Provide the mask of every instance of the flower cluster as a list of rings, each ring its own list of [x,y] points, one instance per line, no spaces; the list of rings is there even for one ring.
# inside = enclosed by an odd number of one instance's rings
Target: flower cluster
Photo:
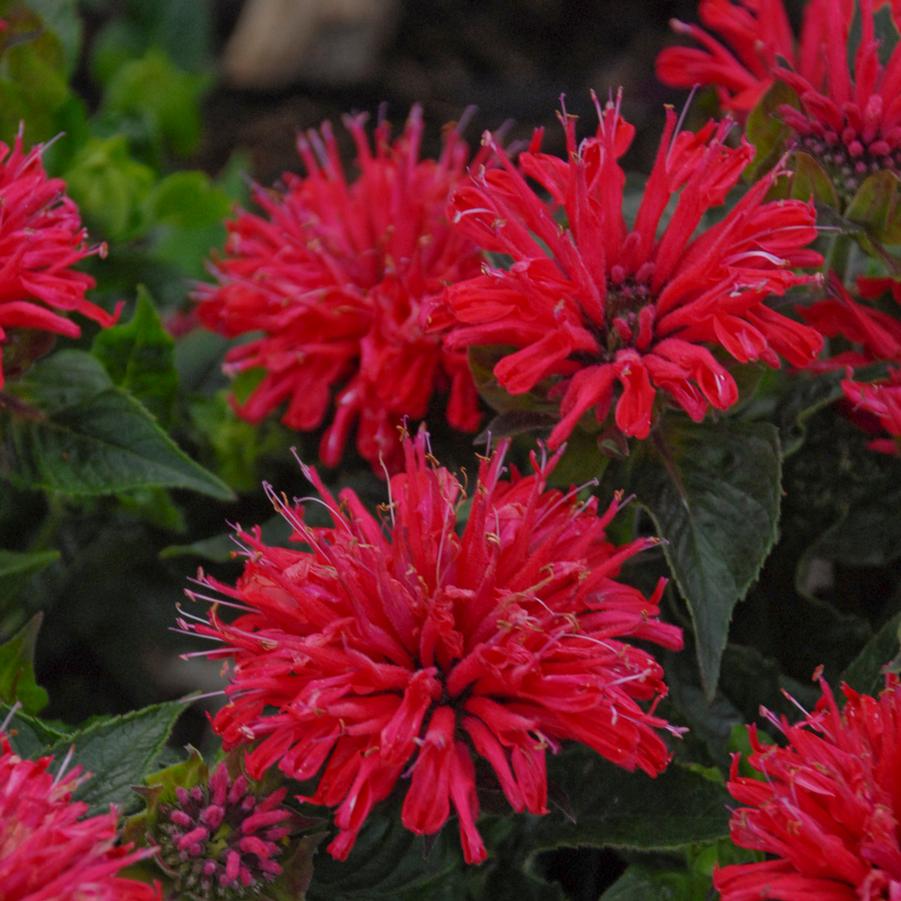
[[[95,285],[90,275],[72,269],[72,265],[98,250],[85,246],[86,235],[76,206],[64,193],[65,185],[62,180],[48,178],[42,166],[40,145],[25,153],[21,131],[10,148],[0,141],[0,330],[0,389],[4,383],[4,368],[7,375],[15,374],[48,349],[52,336],[58,334],[73,338],[80,335],[80,327],[64,314],[75,312],[105,327],[113,324],[116,318],[86,299],[84,294]],[[6,344],[6,360],[2,359]]]
[[[23,759],[13,752],[5,736],[0,735],[0,896],[5,901],[152,901],[160,901],[159,889],[115,875],[122,869],[148,856],[150,851],[134,851],[116,845],[117,817],[115,810],[103,815],[86,817],[87,805],[70,799],[80,780],[77,768],[54,776],[50,769],[53,759],[48,757],[32,760]]]
[[[761,743],[753,726],[749,731],[753,751],[747,762],[763,776],[763,780],[738,775],[739,759],[734,759],[728,789],[743,806],[734,811],[731,824],[732,839],[737,845],[775,855],[775,860],[728,866],[717,871],[713,880],[724,901],[750,901],[758,899],[831,899],[838,901],[893,899],[901,896],[901,710],[901,683],[890,677],[883,693],[876,698],[844,688],[846,703],[841,712],[828,685],[822,683],[823,695],[815,710],[795,726],[770,714],[771,721],[786,735],[786,747]]]
[[[405,469],[389,480],[390,502],[381,521],[366,511],[351,489],[333,498],[314,471],[304,468],[333,517],[333,525],[316,529],[304,523],[302,511],[269,494],[307,549],[286,549],[264,545],[258,533],[239,533],[248,555],[244,573],[234,589],[209,578],[202,580],[241,614],[232,622],[223,621],[216,605],[207,620],[180,621],[186,632],[222,641],[208,656],[234,662],[227,703],[213,722],[226,748],[257,742],[245,760],[252,776],[276,767],[298,782],[319,778],[309,802],[334,807],[339,833],[328,848],[336,858],[346,858],[371,810],[402,781],[408,783],[401,818],[412,832],[432,835],[456,811],[465,860],[480,863],[487,854],[476,825],[479,810],[474,759],[482,757],[514,811],[547,812],[546,753],[566,741],[580,742],[624,768],[656,775],[667,765],[669,753],[657,730],[671,728],[652,711],[666,691],[661,665],[631,640],[640,639],[671,648],[682,647],[681,629],[658,620],[662,582],[651,598],[615,579],[622,563],[656,541],[642,538],[617,549],[608,542],[604,530],[619,507],[619,499],[600,517],[596,500],[547,488],[556,459],[533,461],[534,473],[503,478],[505,448],[482,460],[469,499],[460,480],[431,461],[425,433],[404,441]]]
[[[623,214],[625,175],[619,161],[631,142],[635,130],[621,117],[618,102],[599,109],[597,133],[577,143],[575,119],[564,114],[567,160],[539,152],[540,134],[515,167],[498,146],[501,168],[478,173],[455,194],[452,207],[458,229],[485,249],[513,259],[510,268],[485,267],[481,276],[451,285],[446,299],[455,322],[448,340],[449,346],[500,345],[516,347],[494,367],[494,376],[509,394],[523,394],[547,382],[550,396],[560,398],[561,420],[550,436],[550,447],[558,447],[589,409],[603,424],[615,402],[615,425],[624,435],[646,438],[652,426],[658,390],[698,422],[710,405],[722,411],[735,404],[739,392],[731,374],[709,349],[719,346],[740,363],[759,360],[778,367],[781,356],[798,367],[812,362],[823,342],[816,330],[789,319],[765,304],[766,298],[813,280],[792,270],[821,263],[820,256],[806,247],[815,237],[813,204],[796,201],[764,202],[776,173],[758,180],[716,224],[696,234],[708,209],[722,204],[752,158],[753,150],[744,140],[735,148],[725,143],[730,123],[710,123],[698,132],[678,131],[674,112],[669,109],[659,150],[633,223],[627,223]],[[525,178],[533,178],[552,198],[547,203]],[[663,225],[664,212],[675,197],[671,219]],[[566,212],[566,226],[557,225],[556,210]]]
[[[446,348],[441,335],[425,331],[424,312],[446,284],[478,273],[481,259],[474,245],[450,228],[444,211],[449,197],[462,176],[469,152],[457,129],[446,129],[439,159],[420,159],[423,124],[420,108],[413,108],[402,135],[392,143],[387,121],[379,122],[371,148],[362,116],[344,120],[357,148],[358,178],[349,181],[340,162],[336,140],[329,124],[298,139],[307,176],[286,175],[284,193],[254,192],[263,215],[244,213],[229,224],[228,254],[213,267],[219,283],[200,289],[199,318],[206,326],[230,336],[261,332],[263,336],[231,348],[226,369],[232,373],[261,368],[263,378],[237,412],[254,423],[285,403],[283,422],[298,431],[318,429],[335,409],[321,442],[320,457],[326,465],[337,466],[355,423],[357,451],[380,472],[382,459],[392,469],[400,458],[397,427],[405,417],[422,420],[436,391],[447,392],[447,419],[454,428],[472,432],[480,421],[476,394],[464,353]]]
[[[852,198],[866,176],[879,171],[901,172],[901,105],[896,101],[901,89],[901,47],[896,44],[882,62],[875,21],[876,0],[859,0],[860,41],[852,56],[848,51],[856,4],[840,0],[812,0],[806,5],[799,47],[796,52],[782,0],[705,0],[700,5],[700,16],[709,29],[722,35],[735,54],[699,27],[675,23],[676,30],[694,38],[703,48],[667,48],[657,59],[658,76],[666,83],[684,88],[700,82],[715,87],[725,107],[741,112],[750,110],[774,81],[780,81],[793,90],[799,98],[798,106],[782,104],[777,114],[793,132],[792,145],[812,156],[827,173],[840,198]],[[897,28],[897,12],[890,12]]]
[[[161,824],[158,839],[160,864],[172,878],[179,896],[209,901],[241,898],[250,893],[258,893],[281,874],[282,868],[277,859],[283,850],[283,839],[292,832],[292,812],[281,805],[288,790],[283,787],[260,799],[252,793],[247,778],[241,774],[232,781],[224,761],[215,769],[206,785],[176,788],[177,803],[160,807]]]

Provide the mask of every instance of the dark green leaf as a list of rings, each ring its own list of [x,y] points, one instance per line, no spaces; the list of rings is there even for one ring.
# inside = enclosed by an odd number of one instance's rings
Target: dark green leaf
[[[898,613],[884,624],[842,674],[842,681],[847,683],[853,688],[862,693],[875,694],[883,687],[885,666],[898,656],[901,637],[901,613]]]
[[[10,705],[18,701],[27,714],[35,714],[45,707],[48,701],[47,692],[37,684],[34,669],[34,655],[37,636],[44,616],[39,612],[18,632],[11,638],[0,646],[0,701]]]
[[[138,286],[136,306],[131,320],[99,332],[93,341],[92,352],[105,366],[113,382],[134,396],[164,424],[170,422],[173,405],[178,388],[178,376],[174,363],[174,340],[163,326],[151,297],[143,286]]]
[[[0,549],[0,609],[10,602],[25,586],[32,575],[50,565],[59,559],[59,552],[54,550],[31,552],[15,552]]]
[[[634,865],[629,867],[617,881],[601,895],[600,901],[678,901],[705,901],[710,891],[710,880],[684,870],[671,870],[657,871]]]
[[[660,535],[668,542],[663,548],[679,589],[686,600],[692,616],[702,680],[708,699],[714,696],[734,605],[746,595],[776,539],[780,502],[781,465],[778,432],[769,423],[751,423],[726,420],[716,423],[693,424],[686,420],[670,420],[655,446],[644,446],[629,486],[652,516]]]
[[[10,717],[11,708],[0,702],[0,724],[8,721],[6,733],[12,747],[21,757],[32,759],[46,754],[51,747],[67,740],[67,735],[36,718],[28,715],[19,709]]]
[[[26,401],[38,410],[40,415],[10,417],[0,449],[0,470],[15,484],[73,495],[101,495],[149,487],[187,488],[226,501],[234,496],[225,484],[187,457],[159,427],[140,402],[113,385],[99,361],[81,351],[67,350],[56,354],[41,363],[19,387]]]
[[[435,838],[427,840],[406,830],[401,823],[398,805],[391,805],[392,810],[383,808],[368,818],[355,847],[347,861],[338,863],[325,855],[317,855],[314,878],[307,895],[309,900],[324,899],[331,901],[360,901],[372,899],[429,899],[432,891],[437,891],[460,863],[457,837],[454,829],[446,828]]]
[[[804,442],[808,420],[815,414],[842,396],[838,377],[833,374],[824,375],[813,378],[798,374],[791,382],[782,394],[781,401],[776,412],[776,420],[780,430],[780,437],[784,459],[797,452]]]
[[[70,744],[74,745],[74,761],[92,776],[77,791],[76,796],[90,805],[92,812],[98,812],[114,802],[121,812],[133,806],[137,797],[132,791],[132,787],[141,784],[154,767],[184,706],[182,702],[170,702],[152,706],[120,716],[99,720],[69,736],[50,749],[60,758],[68,751]]]
[[[552,760],[549,781],[564,792],[570,807],[565,818],[555,812],[536,821],[530,841],[533,850],[583,846],[646,850],[669,850],[722,837],[728,833],[728,796],[721,785],[674,763],[655,780],[640,772],[629,773],[583,748],[574,748]]]

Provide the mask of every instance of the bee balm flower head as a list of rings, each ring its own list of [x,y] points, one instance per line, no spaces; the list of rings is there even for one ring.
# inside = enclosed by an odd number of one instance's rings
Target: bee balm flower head
[[[623,217],[625,174],[619,162],[635,131],[620,115],[619,100],[598,111],[597,133],[577,143],[575,119],[564,114],[568,159],[538,152],[540,134],[515,167],[499,147],[500,168],[477,173],[455,195],[452,206],[457,229],[484,248],[513,260],[509,268],[485,267],[482,275],[448,288],[447,305],[456,322],[447,341],[450,346],[499,345],[515,347],[493,368],[496,379],[510,394],[522,394],[549,382],[549,396],[560,397],[561,419],[549,439],[556,448],[590,409],[602,423],[613,408],[615,425],[624,435],[646,438],[654,420],[656,398],[663,396],[699,422],[710,406],[724,411],[738,400],[737,383],[710,349],[719,347],[741,363],[759,360],[777,367],[782,356],[797,366],[811,362],[821,347],[821,335],[766,306],[765,299],[813,278],[794,274],[793,267],[819,264],[819,255],[805,248],[815,237],[813,205],[797,201],[764,202],[775,174],[760,179],[715,225],[702,230],[701,221],[708,209],[721,205],[754,154],[747,142],[732,148],[725,143],[730,123],[710,123],[698,132],[678,131],[674,112],[668,109],[660,148],[633,223]],[[530,185],[528,176],[550,195],[549,203]],[[675,197],[671,219],[663,226],[663,213]],[[557,211],[565,212],[565,226],[554,218]]]
[[[293,429],[313,430],[329,420],[319,452],[327,466],[337,465],[354,424],[357,450],[380,471],[380,456],[392,467],[401,458],[396,426],[406,417],[423,419],[436,392],[444,395],[448,420],[454,428],[472,432],[480,420],[475,391],[463,354],[446,348],[440,334],[425,332],[424,310],[448,283],[478,273],[481,258],[472,243],[450,229],[444,209],[467,164],[468,152],[456,129],[446,129],[439,159],[420,159],[423,124],[420,108],[413,108],[403,133],[392,142],[388,122],[379,122],[372,147],[360,116],[344,120],[357,148],[358,176],[349,179],[340,161],[336,140],[329,124],[298,139],[306,176],[286,175],[284,192],[255,191],[262,215],[243,213],[230,224],[226,256],[214,265],[218,285],[201,288],[199,315],[204,324],[231,337],[255,332],[262,335],[230,350],[226,368],[233,373],[259,368],[263,379],[237,411],[251,421],[258,421],[284,404],[283,422]]]
[[[41,146],[24,152],[21,132],[10,147],[0,141],[0,325],[0,389],[4,383],[4,365],[8,375],[14,374],[47,349],[47,341],[57,334],[74,338],[80,335],[80,326],[65,314],[75,312],[105,327],[113,324],[116,318],[85,299],[85,293],[95,285],[90,275],[72,269],[75,263],[99,249],[89,249],[85,243],[86,233],[75,205],[64,193],[65,185],[61,179],[48,179],[41,161]],[[6,360],[2,360],[5,344]]]
[[[827,684],[816,710],[795,726],[769,715],[785,737],[787,746],[765,745],[758,740],[754,727],[749,727],[753,751],[747,762],[764,777],[764,781],[738,775],[738,758],[734,758],[729,791],[742,806],[732,812],[731,837],[737,845],[774,855],[769,861],[723,867],[715,873],[714,882],[724,901],[750,901],[754,899],[801,899],[890,901],[901,895],[901,685],[893,676],[880,696],[872,697],[844,688],[846,703],[841,711]]]
[[[208,621],[181,621],[182,629],[223,642],[209,656],[233,662],[228,703],[213,721],[227,748],[256,742],[246,759],[251,776],[275,767],[297,781],[318,780],[308,801],[334,808],[338,834],[328,848],[336,858],[346,858],[372,808],[396,790],[404,792],[402,821],[412,832],[432,835],[456,813],[465,860],[480,863],[487,854],[476,825],[479,810],[475,761],[481,758],[515,812],[547,813],[546,754],[568,741],[581,742],[620,766],[657,775],[670,757],[658,732],[669,724],[652,714],[655,703],[667,692],[661,667],[649,652],[632,644],[635,638],[672,648],[682,647],[681,630],[658,620],[662,583],[650,598],[616,579],[621,563],[655,541],[643,538],[616,549],[604,535],[619,501],[599,517],[596,500],[547,488],[547,480],[556,460],[534,460],[534,473],[504,475],[504,447],[482,462],[468,498],[463,482],[432,460],[424,433],[403,443],[404,469],[390,480],[389,504],[379,519],[368,512],[350,489],[333,498],[313,471],[306,470],[334,519],[330,527],[312,528],[302,521],[302,510],[272,496],[306,548],[285,549],[266,546],[257,533],[239,535],[247,550],[246,570],[235,588],[204,578],[239,615],[228,623],[214,606]]]

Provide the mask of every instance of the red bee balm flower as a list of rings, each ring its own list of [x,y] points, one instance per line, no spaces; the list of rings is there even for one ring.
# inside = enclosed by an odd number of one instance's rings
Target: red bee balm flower
[[[33,761],[20,758],[11,749],[5,736],[0,735],[0,896],[5,901],[156,901],[162,897],[157,889],[143,883],[116,877],[120,870],[148,856],[150,851],[130,852],[128,848],[116,846],[117,817],[114,809],[103,815],[86,818],[87,804],[71,800],[71,794],[80,782],[77,769],[55,777],[49,770],[53,758],[45,757]]]
[[[470,499],[456,476],[432,463],[425,434],[403,443],[405,470],[391,478],[387,519],[373,518],[350,489],[333,499],[314,472],[304,468],[334,518],[332,527],[312,528],[268,491],[308,550],[289,550],[263,545],[258,534],[240,533],[249,560],[234,590],[209,578],[201,581],[227,596],[242,613],[232,624],[221,621],[215,607],[208,622],[179,622],[183,629],[225,643],[207,655],[235,661],[228,703],[213,721],[227,748],[259,740],[245,761],[254,778],[276,764],[286,776],[301,781],[320,778],[308,801],[333,807],[339,832],[328,849],[338,859],[347,857],[369,812],[403,780],[408,786],[402,809],[403,824],[414,833],[433,834],[456,810],[465,860],[478,864],[487,854],[476,826],[478,807],[474,758],[483,758],[515,812],[547,813],[545,754],[567,740],[580,742],[624,768],[656,775],[666,767],[670,756],[657,730],[671,728],[651,712],[666,690],[661,666],[648,652],[629,643],[638,638],[677,650],[682,644],[681,629],[658,621],[662,582],[651,598],[614,579],[623,561],[656,542],[645,538],[615,549],[604,534],[619,501],[598,517],[596,497],[579,502],[575,488],[567,494],[546,487],[556,459],[535,463],[535,474],[502,478],[505,447],[483,461]]]
[[[893,677],[878,699],[843,687],[847,701],[841,713],[827,684],[822,683],[823,695],[814,713],[807,715],[801,724],[792,726],[769,715],[787,738],[787,747],[760,744],[754,726],[749,727],[753,752],[747,760],[766,780],[738,776],[738,756],[734,756],[729,791],[743,806],[732,812],[731,839],[740,846],[774,854],[776,860],[728,866],[716,871],[713,882],[725,901],[756,901],[763,898],[784,901],[888,901],[901,897],[901,688]]]
[[[561,401],[562,419],[551,434],[550,447],[558,447],[590,408],[602,423],[610,411],[617,382],[622,389],[615,407],[615,424],[624,435],[646,438],[651,428],[656,390],[662,390],[695,421],[702,420],[709,404],[723,411],[736,402],[739,393],[733,378],[705,345],[719,345],[740,362],[760,360],[777,367],[781,355],[797,366],[809,363],[821,348],[821,335],[765,306],[764,298],[815,278],[793,274],[790,267],[820,264],[820,255],[803,248],[815,238],[813,205],[797,201],[763,202],[775,175],[757,181],[718,223],[692,238],[708,208],[720,205],[754,155],[748,143],[732,149],[723,143],[730,125],[710,123],[698,133],[676,131],[675,113],[668,109],[662,142],[633,225],[626,225],[622,212],[625,175],[618,161],[630,145],[635,129],[620,117],[618,105],[609,104],[599,115],[597,134],[577,144],[573,117],[564,116],[568,160],[536,152],[541,134],[519,159],[521,169],[551,194],[552,204],[544,201],[496,145],[502,168],[478,174],[453,197],[456,227],[487,250],[512,257],[510,269],[486,268],[481,276],[449,287],[446,300],[458,323],[447,341],[450,346],[509,345],[520,349],[498,362],[493,374],[511,395],[528,392],[546,378]],[[668,224],[659,235],[662,215],[675,194],[679,196]],[[557,205],[566,213],[567,225],[561,228],[553,216]]]
[[[475,390],[463,353],[446,349],[440,335],[423,331],[422,312],[448,283],[478,273],[481,259],[474,245],[449,229],[444,207],[466,166],[468,151],[455,128],[446,130],[439,160],[419,160],[423,123],[420,109],[413,108],[402,135],[392,144],[387,121],[377,125],[373,150],[364,131],[364,116],[344,120],[356,144],[359,177],[348,183],[329,123],[298,141],[307,176],[285,175],[285,193],[254,192],[264,215],[242,214],[229,225],[228,255],[214,266],[220,285],[201,288],[199,318],[208,327],[230,336],[262,331],[262,336],[233,348],[227,356],[227,370],[234,373],[258,367],[265,371],[264,378],[237,412],[255,423],[287,401],[282,420],[293,429],[312,430],[324,423],[336,391],[334,416],[322,439],[320,454],[327,466],[338,465],[352,424],[357,421],[356,445],[361,455],[378,468],[380,455],[391,465],[399,460],[398,425],[406,417],[422,419],[437,388],[448,389],[447,418],[453,427],[472,432],[480,421]]]
[[[799,147],[818,160],[831,177],[838,193],[847,199],[854,195],[866,175],[885,170],[901,174],[901,46],[894,46],[885,65],[880,62],[880,42],[876,37],[873,0],[859,0],[861,37],[850,72],[848,60],[853,5],[842,0],[829,0],[823,11],[822,30],[813,51],[825,62],[815,72],[778,67],[774,73],[799,95],[801,108],[783,104],[778,114],[796,133]]]
[[[85,299],[85,292],[96,284],[90,276],[72,269],[72,265],[98,250],[85,246],[86,235],[76,205],[64,194],[65,184],[61,179],[48,179],[41,161],[41,146],[24,153],[21,132],[11,148],[0,141],[0,337],[0,364],[4,344],[17,334],[18,328],[73,337],[81,335],[79,326],[62,314],[76,312],[105,327],[114,323],[116,318]],[[4,383],[3,369],[0,365],[0,389]]]
[[[796,46],[783,0],[700,0],[698,11],[701,21],[709,30],[673,19],[670,23],[674,31],[694,40],[700,47],[672,47],[662,50],[656,61],[657,77],[671,87],[689,88],[698,85],[714,87],[723,107],[742,118],[753,109],[774,81],[774,72],[781,58],[807,77],[818,81],[826,74],[828,63],[820,51],[821,41],[836,13],[846,17],[850,4],[833,0],[810,0],[806,3],[800,41]]]

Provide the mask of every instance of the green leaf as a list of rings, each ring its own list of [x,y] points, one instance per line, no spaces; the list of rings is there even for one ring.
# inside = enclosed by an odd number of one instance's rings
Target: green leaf
[[[771,169],[783,152],[786,139],[790,133],[790,129],[784,124],[778,114],[779,108],[783,105],[799,106],[797,95],[783,82],[777,81],[763,96],[758,104],[751,112],[747,120],[746,133],[748,139],[755,147],[756,151],[754,160],[744,173],[746,179],[750,181],[756,180],[762,173]]]
[[[224,191],[213,183],[207,174],[201,171],[179,171],[166,176],[153,189],[146,201],[148,219],[155,224],[164,224],[180,228],[198,228],[219,224],[231,214],[232,201]]]
[[[51,747],[67,740],[67,735],[35,717],[29,716],[18,708],[10,719],[11,708],[0,702],[0,724],[8,721],[6,734],[14,751],[24,758],[33,759],[46,754]]]
[[[55,354],[33,369],[28,379],[17,384],[26,402],[39,412],[31,416],[10,416],[0,446],[0,469],[14,484],[77,496],[110,494],[140,488],[155,487],[186,488],[224,501],[234,498],[231,490],[220,480],[194,462],[178,448],[137,400],[113,385],[101,363],[85,352],[69,350]]]
[[[131,788],[141,784],[146,776],[151,773],[185,705],[181,702],[169,702],[148,707],[121,716],[102,719],[94,722],[54,745],[51,750],[59,759],[67,753],[70,744],[74,745],[74,761],[92,776],[76,791],[76,797],[90,805],[92,813],[100,812],[113,803],[122,811],[133,807],[137,799]]]
[[[54,550],[31,552],[21,552],[9,551],[0,549],[0,609],[4,608],[25,586],[32,575],[59,560],[59,552]]]
[[[636,865],[632,865],[623,873],[621,877],[600,896],[600,901],[647,901],[652,898],[656,901],[706,901],[710,891],[710,879],[684,870],[669,870],[657,871]]]
[[[537,820],[529,840],[532,850],[543,850],[561,847],[607,847],[648,851],[661,851],[681,848],[697,842],[710,841],[728,834],[728,796],[722,785],[676,764],[654,779],[640,772],[629,773],[583,748],[573,748],[551,760],[549,782],[563,791],[570,805],[564,817],[554,813]]]
[[[143,205],[155,178],[154,170],[131,157],[126,137],[122,134],[104,138],[91,138],[76,154],[64,175],[69,195],[76,201],[87,221],[107,238],[121,240],[134,236],[142,229]]]
[[[34,669],[34,654],[37,637],[44,616],[39,612],[18,632],[9,640],[0,645],[0,701],[10,705],[20,702],[24,711],[29,714],[35,714],[45,707],[48,701],[47,692],[37,684]]]
[[[901,637],[901,613],[897,613],[884,624],[842,674],[842,681],[847,683],[853,688],[862,693],[875,694],[884,686],[884,673],[886,665],[891,663],[898,656]]]
[[[803,152],[797,151],[793,154],[791,165],[792,172],[790,197],[807,202],[812,198],[818,202],[834,209],[839,209],[839,200],[836,190],[828,173],[812,156]]]
[[[141,59],[131,60],[117,69],[109,79],[103,101],[103,112],[116,116],[131,115],[148,120],[155,133],[178,155],[185,156],[196,150],[200,137],[201,125],[199,101],[208,84],[206,77],[191,74],[180,69],[159,49],[151,48]]]
[[[173,407],[178,388],[178,376],[174,362],[174,340],[163,326],[150,295],[143,286],[139,286],[136,305],[131,321],[100,331],[92,343],[92,354],[103,363],[113,382],[137,398],[162,424],[171,421]]]
[[[629,485],[651,516],[665,544],[664,550],[677,584],[691,611],[702,681],[708,699],[714,696],[734,606],[746,595],[776,539],[780,505],[781,460],[777,429],[768,423],[725,421],[697,424],[681,419],[671,419],[655,440],[642,446]]]
[[[897,174],[887,169],[869,175],[860,186],[845,210],[845,217],[856,224],[863,226],[871,237],[891,243],[901,239],[901,180]]]
[[[799,373],[791,381],[784,391],[776,411],[776,422],[780,430],[780,440],[783,451],[783,458],[787,458],[798,451],[804,443],[808,422],[812,416],[842,397],[838,376],[834,374],[822,375],[818,377],[807,377]]]
[[[420,898],[425,901],[446,882],[460,863],[459,842],[455,829],[446,828],[434,838],[419,837],[402,827],[399,804],[395,803],[383,807],[368,818],[347,861],[337,862],[322,854],[316,858],[314,878],[307,894],[309,900],[337,901]]]

